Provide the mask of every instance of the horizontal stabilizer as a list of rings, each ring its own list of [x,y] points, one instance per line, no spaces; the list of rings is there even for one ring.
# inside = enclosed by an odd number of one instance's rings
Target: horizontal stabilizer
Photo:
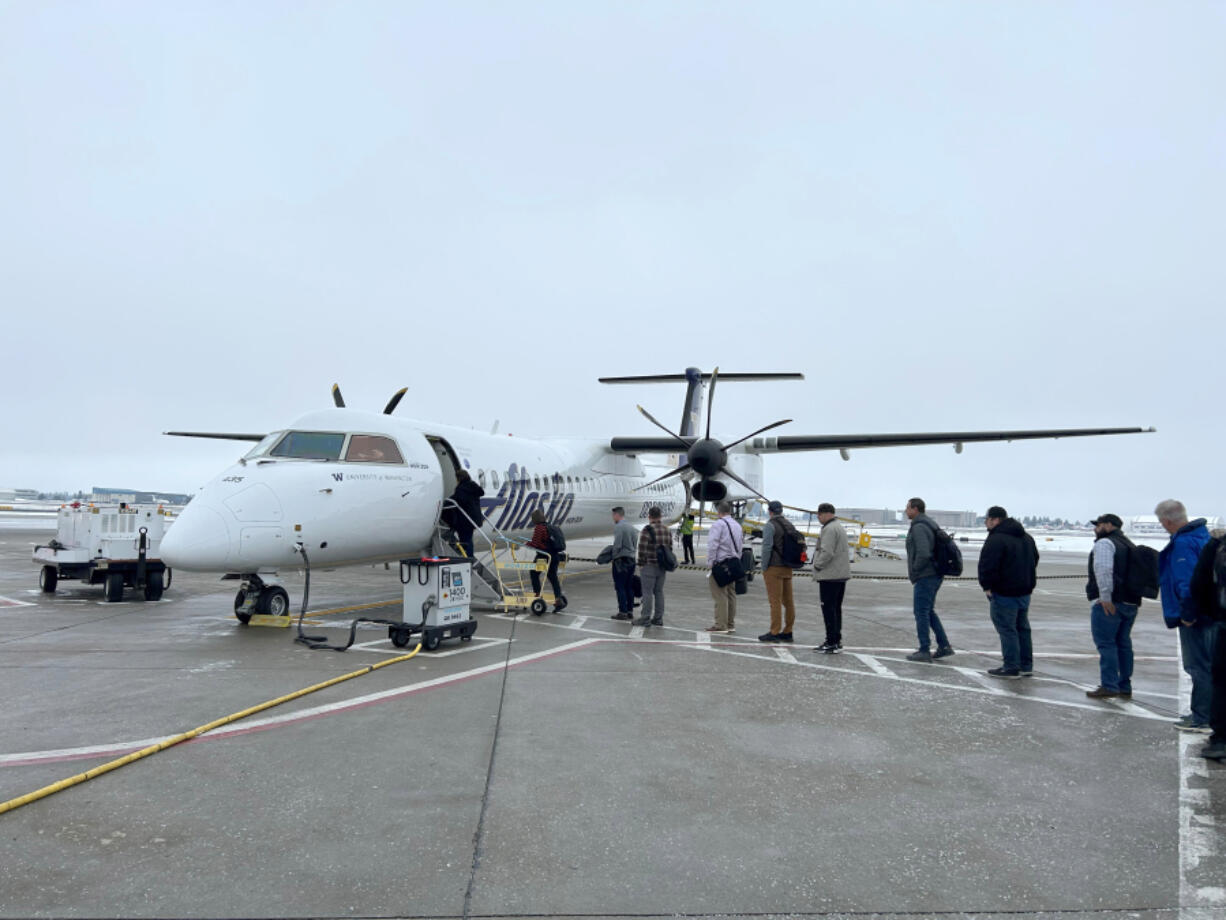
[[[688,382],[691,378],[686,374],[668,374],[664,375],[650,375],[607,377],[598,378],[598,382],[605,384],[628,384]],[[718,377],[719,381],[803,380],[805,375],[798,373],[729,373],[719,372]],[[710,380],[712,376],[709,372],[696,375],[703,380]]]
[[[838,450],[934,444],[958,444],[978,442],[1115,435],[1154,432],[1154,428],[1129,427],[1125,428],[1098,428],[992,431],[870,434],[850,435],[800,435],[754,438],[747,449],[752,453],[769,453],[799,451]],[[660,440],[664,439],[619,439],[613,440]]]
[[[193,432],[169,431],[162,434],[169,436],[188,437],[256,442],[262,441],[266,434],[246,433]]]

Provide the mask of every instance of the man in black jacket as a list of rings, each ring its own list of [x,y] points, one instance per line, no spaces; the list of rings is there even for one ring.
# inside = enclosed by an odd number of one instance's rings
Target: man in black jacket
[[[480,501],[484,494],[484,489],[474,481],[466,470],[460,469],[457,473],[457,485],[450,498],[456,503],[457,508],[450,508],[447,521],[455,532],[458,544],[469,558],[474,557],[474,543],[473,536],[475,529],[483,523]]]
[[[1009,517],[1002,506],[992,506],[986,513],[985,525],[989,532],[980,555],[978,570],[978,580],[989,601],[991,618],[1001,641],[1003,666],[986,671],[990,676],[1007,679],[1033,675],[1033,657],[1031,631],[1028,619],[1028,607],[1037,579],[1036,572],[1039,554],[1034,540],[1017,521]]]
[[[1226,553],[1226,537],[1218,535],[1203,547],[1194,570],[1189,588],[1191,602],[1198,613],[1213,620],[1211,628],[1216,630],[1211,665],[1212,698],[1209,719],[1212,732],[1206,744],[1200,751],[1201,756],[1221,762],[1226,761],[1226,558],[1219,560],[1219,553]]]

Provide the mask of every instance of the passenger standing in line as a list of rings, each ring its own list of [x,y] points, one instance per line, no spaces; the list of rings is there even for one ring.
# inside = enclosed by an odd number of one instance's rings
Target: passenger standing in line
[[[913,586],[913,610],[919,643],[917,651],[907,656],[908,660],[926,662],[950,656],[954,652],[935,609],[935,598],[943,582],[943,576],[937,573],[935,559],[937,525],[925,514],[926,506],[922,498],[912,498],[907,503],[905,513],[911,523],[906,540],[909,579]],[[930,629],[937,642],[936,653],[930,652]]]
[[[1132,699],[1131,679],[1134,657],[1130,634],[1141,602],[1140,596],[1128,592],[1124,587],[1132,544],[1122,532],[1122,520],[1115,514],[1103,514],[1094,522],[1096,539],[1089,561],[1089,577],[1086,588],[1087,596],[1091,603],[1091,632],[1100,657],[1100,686],[1085,693],[1088,697],[1099,699],[1117,697]]]
[[[1002,506],[991,506],[986,513],[985,525],[989,532],[981,552],[978,567],[978,580],[988,599],[991,619],[1000,639],[1003,659],[1002,667],[987,670],[987,674],[996,678],[1015,679],[1033,675],[1033,659],[1032,638],[1028,615],[1031,596],[1037,583],[1038,550],[1034,540],[1015,519],[1010,518]]]
[[[1175,500],[1166,500],[1156,505],[1155,514],[1171,538],[1159,554],[1159,578],[1163,615],[1166,627],[1178,630],[1183,668],[1191,680],[1191,711],[1175,722],[1176,730],[1207,734],[1211,732],[1210,719],[1213,691],[1212,661],[1218,626],[1206,612],[1200,612],[1190,596],[1192,576],[1201,552],[1210,539],[1204,517],[1188,522],[1185,505]]]
[[[679,531],[682,539],[683,555],[683,564],[695,564],[693,537],[694,529],[694,515],[687,514],[679,527]]]
[[[664,604],[664,584],[667,572],[659,565],[658,548],[664,546],[673,548],[672,533],[662,524],[662,510],[657,506],[652,506],[648,512],[648,523],[639,533],[637,558],[642,584],[642,602],[641,617],[633,621],[633,625],[645,626],[652,625],[663,626]]]
[[[637,537],[635,529],[624,517],[624,508],[620,506],[612,508],[613,530],[613,545],[612,574],[618,605],[618,613],[611,617],[616,620],[629,620],[633,619],[634,597],[633,583],[636,561],[636,543]]]
[[[842,605],[847,584],[850,578],[850,562],[846,530],[837,519],[835,508],[832,503],[823,503],[818,506],[817,519],[822,526],[813,564],[813,575],[818,584],[820,601],[825,628],[825,642],[813,650],[829,654],[837,654],[842,647]]]
[[[1226,537],[1219,532],[1202,549],[1191,579],[1190,589],[1197,616],[1208,617],[1217,627],[1211,664],[1212,686],[1212,698],[1210,710],[1210,724],[1212,732],[1206,744],[1200,751],[1200,756],[1221,762],[1226,761]]]
[[[715,624],[707,628],[706,632],[732,634],[735,630],[736,600],[735,581],[723,586],[718,585],[710,570],[719,563],[728,559],[740,559],[743,547],[744,531],[731,516],[732,507],[729,501],[719,501],[715,507],[719,518],[708,530],[706,563],[708,568],[707,580],[715,605],[714,612]]]
[[[473,535],[476,527],[483,523],[480,500],[484,493],[484,489],[474,481],[466,470],[457,470],[457,485],[451,497],[458,509],[451,509],[450,522],[460,545],[468,558],[472,558],[474,554]]]
[[[557,546],[551,534],[543,512],[539,509],[533,509],[530,518],[535,527],[532,536],[527,545],[538,550],[534,560],[548,559],[546,575],[555,597],[554,613],[560,612],[569,603],[562,593],[558,575],[558,566],[561,560],[561,548]],[[541,573],[534,568],[530,573],[530,579],[534,594],[538,599],[541,594]]]
[[[803,544],[803,540],[792,523],[784,517],[782,502],[771,500],[768,504],[769,517],[763,528],[761,566],[770,608],[770,626],[768,632],[759,636],[759,641],[792,643],[795,614],[792,565],[783,560],[783,541],[786,534]]]

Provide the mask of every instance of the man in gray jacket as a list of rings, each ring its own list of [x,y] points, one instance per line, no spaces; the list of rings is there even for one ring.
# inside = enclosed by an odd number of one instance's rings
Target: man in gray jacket
[[[935,558],[937,526],[925,513],[926,505],[922,498],[911,498],[904,511],[911,523],[906,540],[909,579],[913,585],[913,611],[917,627],[918,651],[907,656],[908,660],[927,662],[952,655],[954,651],[934,608],[936,596],[944,577],[937,573]],[[930,630],[935,636],[938,645],[935,654],[930,651]]]
[[[824,643],[814,649],[827,654],[836,654],[842,647],[842,604],[847,583],[850,578],[850,563],[846,531],[836,518],[835,507],[830,503],[821,503],[818,508],[818,519],[822,527],[813,565],[814,579],[818,582],[821,608],[825,625],[826,635]]]
[[[631,620],[633,616],[634,597],[633,582],[637,556],[637,543],[638,535],[634,527],[624,519],[624,509],[619,506],[612,509],[614,543],[613,541],[612,575],[618,602],[618,613],[611,617],[616,620]]]

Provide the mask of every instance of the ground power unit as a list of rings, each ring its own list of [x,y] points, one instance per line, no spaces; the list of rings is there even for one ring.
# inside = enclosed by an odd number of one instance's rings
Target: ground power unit
[[[389,637],[395,646],[404,647],[411,643],[412,634],[421,632],[423,649],[434,651],[445,638],[457,638],[468,642],[477,629],[477,621],[469,616],[472,593],[472,573],[470,560],[441,557],[418,557],[400,561],[400,579],[403,586],[402,624],[389,626]]]

